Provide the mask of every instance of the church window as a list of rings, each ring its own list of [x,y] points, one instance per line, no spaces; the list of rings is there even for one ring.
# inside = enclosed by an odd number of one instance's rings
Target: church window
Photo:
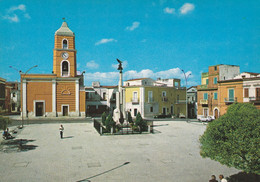
[[[69,72],[69,65],[67,61],[63,61],[62,64],[62,76],[68,76]]]
[[[68,49],[68,42],[65,38],[62,42],[63,46],[63,49]]]

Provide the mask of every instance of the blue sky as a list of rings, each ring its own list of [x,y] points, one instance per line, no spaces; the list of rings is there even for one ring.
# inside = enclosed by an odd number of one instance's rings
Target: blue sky
[[[191,74],[188,80],[188,85],[199,85],[201,72],[207,72],[210,65],[223,64],[240,65],[240,71],[259,72],[260,64],[260,0],[199,0],[195,1],[177,0],[69,0],[60,1],[56,0],[0,0],[0,76],[8,81],[19,80],[19,73],[8,66],[12,66],[24,72],[34,65],[39,65],[29,73],[51,73],[53,60],[54,36],[55,31],[61,26],[63,17],[65,17],[69,27],[75,34],[76,42],[78,71],[86,70],[85,84],[90,86],[92,81],[100,81],[102,85],[116,85],[118,81],[118,72],[116,68],[116,57],[124,62],[124,80],[143,77],[160,78],[183,78],[182,69]]]

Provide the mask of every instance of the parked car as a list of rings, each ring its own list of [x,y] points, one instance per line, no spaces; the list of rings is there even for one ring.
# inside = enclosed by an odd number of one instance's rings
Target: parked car
[[[153,117],[156,118],[171,118],[173,116],[170,114],[166,115],[164,114],[160,114]]]
[[[186,118],[186,116],[182,113],[180,113],[179,116],[179,118]]]
[[[214,116],[202,116],[198,117],[198,120],[202,122],[210,122],[214,120],[215,119]]]

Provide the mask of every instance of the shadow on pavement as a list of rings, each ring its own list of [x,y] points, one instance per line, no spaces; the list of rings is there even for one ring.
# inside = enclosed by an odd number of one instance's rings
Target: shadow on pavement
[[[122,167],[130,163],[131,162],[125,162],[125,163],[116,167],[109,170],[105,171],[101,173],[87,178],[77,181],[78,182],[84,182],[85,181],[90,182],[90,180],[88,180],[96,177],[107,173],[114,170]]]
[[[231,176],[227,177],[228,182],[259,182],[260,180],[260,175],[248,173],[248,174],[244,172],[240,172]]]
[[[75,136],[66,136],[68,137],[63,137],[63,139],[72,138]]]
[[[32,142],[36,140],[19,139],[14,139],[16,140],[8,140],[2,141],[0,147],[0,151],[9,153],[10,152],[23,152],[36,149],[37,145],[27,145],[28,142]]]
[[[162,124],[160,125],[153,125],[153,127],[168,126],[170,124]]]

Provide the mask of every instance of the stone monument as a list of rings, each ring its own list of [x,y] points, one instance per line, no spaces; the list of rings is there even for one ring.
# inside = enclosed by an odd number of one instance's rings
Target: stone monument
[[[126,122],[125,102],[125,89],[122,88],[122,80],[123,74],[122,69],[123,71],[122,63],[123,62],[118,59],[117,60],[119,64],[118,65],[119,75],[118,92],[116,92],[116,108],[113,112],[113,119],[116,123],[117,124],[124,124],[122,123]]]

